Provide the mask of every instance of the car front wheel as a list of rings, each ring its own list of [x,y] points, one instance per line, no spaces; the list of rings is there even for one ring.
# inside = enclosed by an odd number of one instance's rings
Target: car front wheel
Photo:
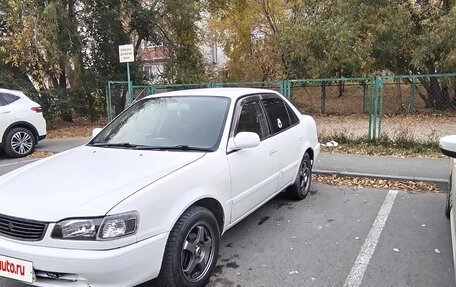
[[[166,246],[164,256],[160,273],[155,283],[159,286],[175,287],[176,286],[197,287],[204,286],[207,284],[216,264],[219,249],[220,231],[216,218],[209,210],[203,207],[195,206],[189,208],[179,219],[170,233]]]
[[[32,132],[25,128],[14,128],[9,131],[6,137],[5,146],[5,150],[6,154],[12,157],[18,158],[19,157],[24,157],[32,153],[34,149],[35,145],[35,138]]]

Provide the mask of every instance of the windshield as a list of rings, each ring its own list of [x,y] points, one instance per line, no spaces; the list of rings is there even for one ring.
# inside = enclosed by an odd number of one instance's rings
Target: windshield
[[[217,148],[223,129],[229,105],[229,98],[219,97],[185,96],[179,97],[168,97],[152,98],[139,101],[123,113],[112,122],[91,141],[90,145],[105,147],[113,147],[147,149],[170,149],[193,150],[213,150]]]

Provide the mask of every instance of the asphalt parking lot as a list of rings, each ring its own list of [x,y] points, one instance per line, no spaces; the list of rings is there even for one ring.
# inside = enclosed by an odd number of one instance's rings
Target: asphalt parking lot
[[[222,238],[219,261],[215,272],[211,279],[210,287],[227,286],[407,286],[455,286],[449,223],[443,213],[445,194],[419,192],[413,193],[366,188],[356,189],[343,186],[330,186],[317,183],[313,185],[311,194],[303,201],[291,201],[281,196],[275,198],[227,232]],[[12,160],[0,155],[0,175],[31,162],[26,160]],[[8,280],[0,280],[0,287],[19,287],[24,285]]]

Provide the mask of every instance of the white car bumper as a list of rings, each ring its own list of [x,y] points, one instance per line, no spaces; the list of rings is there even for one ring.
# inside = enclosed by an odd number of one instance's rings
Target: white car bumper
[[[2,238],[0,238],[0,255],[32,262],[36,278],[32,285],[37,286],[105,286],[120,287],[133,286],[157,277],[160,270],[168,233],[164,233],[122,248],[107,250],[79,250],[34,246],[20,243]],[[62,275],[61,279],[44,278],[46,274],[57,274]]]

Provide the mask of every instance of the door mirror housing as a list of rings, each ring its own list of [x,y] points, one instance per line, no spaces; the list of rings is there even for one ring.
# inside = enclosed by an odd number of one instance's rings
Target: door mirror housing
[[[260,140],[259,135],[253,132],[239,132],[234,138],[230,139],[228,147],[228,152],[236,150],[238,150],[256,147],[260,144]]]
[[[439,144],[441,150],[443,154],[453,158],[456,158],[456,135],[449,135],[451,136],[446,136],[441,138]]]
[[[102,130],[102,128],[94,128],[92,132],[92,138],[93,138],[99,134]]]

